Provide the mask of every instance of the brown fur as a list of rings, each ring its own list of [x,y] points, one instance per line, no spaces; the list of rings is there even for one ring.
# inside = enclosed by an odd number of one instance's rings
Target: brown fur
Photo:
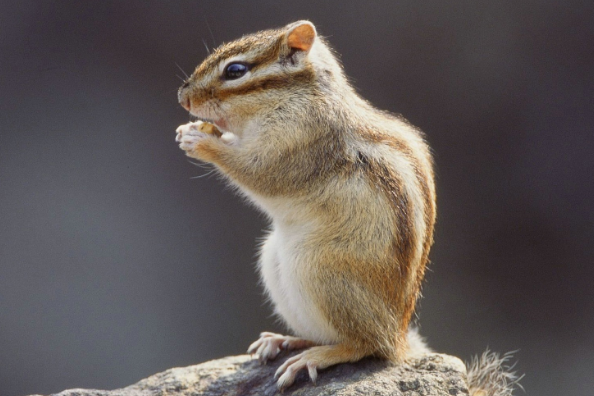
[[[419,132],[403,120],[375,109],[357,95],[347,82],[340,64],[309,22],[298,22],[283,29],[261,32],[224,45],[199,66],[179,92],[180,102],[201,118],[212,119],[222,116],[238,139],[236,144],[224,144],[218,137],[210,136],[199,140],[187,152],[190,156],[215,164],[222,174],[265,210],[277,225],[303,233],[295,242],[289,256],[296,264],[277,263],[279,274],[269,275],[263,263],[262,275],[272,300],[276,305],[275,285],[266,284],[284,271],[290,271],[303,299],[313,307],[303,307],[314,323],[319,314],[332,330],[319,329],[325,336],[304,345],[321,344],[323,337],[332,338],[331,345],[312,347],[283,368],[279,386],[284,387],[294,379],[294,371],[311,364],[320,368],[373,355],[401,362],[408,354],[407,331],[418,298],[432,240],[435,217],[435,194],[431,155]],[[225,60],[241,55],[252,68],[252,77],[229,83],[218,74]],[[272,337],[264,337],[252,347],[266,359],[277,356],[268,350]],[[299,318],[283,317],[290,324]],[[288,314],[278,305],[280,316]]]

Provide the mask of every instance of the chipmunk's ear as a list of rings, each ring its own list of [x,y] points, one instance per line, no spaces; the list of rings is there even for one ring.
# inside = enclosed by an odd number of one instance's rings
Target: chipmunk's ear
[[[286,38],[288,46],[292,49],[300,51],[308,52],[311,48],[315,40],[316,35],[317,35],[315,27],[310,21],[298,21],[287,26]]]

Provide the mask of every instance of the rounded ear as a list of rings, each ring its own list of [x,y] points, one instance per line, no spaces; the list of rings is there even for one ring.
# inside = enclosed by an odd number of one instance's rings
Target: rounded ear
[[[311,48],[317,35],[315,27],[311,22],[303,20],[288,25],[286,35],[287,44],[291,49],[308,52]]]

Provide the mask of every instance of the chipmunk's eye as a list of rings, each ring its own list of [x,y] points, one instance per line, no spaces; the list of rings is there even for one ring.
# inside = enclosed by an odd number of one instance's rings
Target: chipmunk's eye
[[[246,64],[242,63],[229,63],[231,64],[227,65],[224,71],[224,78],[227,80],[232,80],[237,79],[245,75],[248,70],[248,68]]]

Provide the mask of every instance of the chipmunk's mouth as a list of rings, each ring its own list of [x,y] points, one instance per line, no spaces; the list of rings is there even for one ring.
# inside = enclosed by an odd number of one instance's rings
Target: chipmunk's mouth
[[[189,105],[184,107],[189,111],[190,115],[194,116],[198,120],[209,123],[214,125],[222,132],[232,132],[229,130],[230,126],[228,121],[223,111],[214,104],[209,101],[199,104],[190,102]]]
[[[214,119],[203,117],[199,117],[192,114],[196,120],[214,126],[214,131],[211,129],[207,131],[203,130],[205,132],[211,135],[211,136],[219,138],[223,143],[230,145],[234,145],[238,144],[239,140],[237,136],[233,133],[227,130],[227,124],[226,120],[222,119]]]
[[[203,117],[199,115],[193,114],[195,113],[189,113],[197,119],[195,120],[197,120],[215,125],[221,132],[229,132],[228,125],[227,121],[223,118],[215,118]]]
[[[194,115],[194,118],[197,120],[215,125],[221,132],[229,132],[228,129],[228,125],[226,121],[227,120],[221,119],[223,118],[217,119],[215,119],[197,116]]]

